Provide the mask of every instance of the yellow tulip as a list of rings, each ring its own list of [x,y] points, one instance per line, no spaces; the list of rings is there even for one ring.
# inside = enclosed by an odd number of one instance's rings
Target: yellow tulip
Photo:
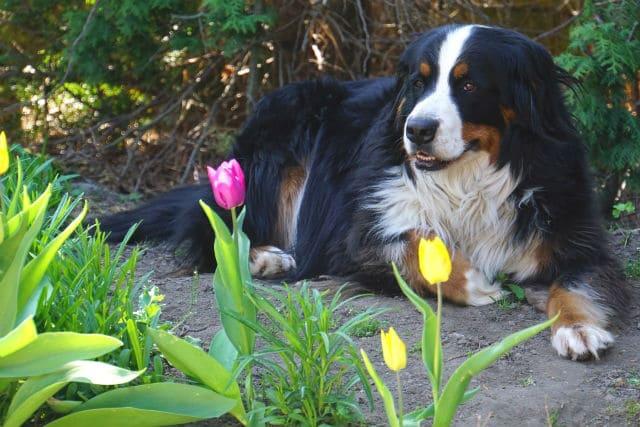
[[[422,275],[429,284],[433,285],[445,282],[449,279],[452,269],[450,256],[445,244],[438,236],[429,240],[421,239],[418,247],[419,268]]]
[[[381,338],[383,354],[383,357],[386,364],[391,370],[396,372],[405,368],[406,366],[406,345],[391,326],[386,334],[384,330],[381,330]]]
[[[7,141],[6,136],[4,132],[0,132],[0,175],[2,175],[8,170],[9,166],[9,153]]]

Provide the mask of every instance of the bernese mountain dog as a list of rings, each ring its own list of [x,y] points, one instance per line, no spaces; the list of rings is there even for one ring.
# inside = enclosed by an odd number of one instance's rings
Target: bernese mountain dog
[[[612,255],[600,217],[584,147],[564,103],[562,89],[575,85],[572,77],[555,65],[551,56],[542,46],[513,30],[475,25],[448,25],[417,36],[402,55],[395,77],[346,82],[323,80],[291,84],[263,97],[239,134],[230,156],[239,160],[247,177],[245,230],[252,241],[251,272],[259,278],[283,277],[292,280],[328,275],[352,278],[378,287],[394,289],[390,263],[395,262],[412,286],[423,295],[433,292],[418,271],[417,248],[420,237],[441,236],[453,255],[451,280],[442,287],[444,297],[455,303],[475,306],[493,303],[504,294],[496,275],[504,272],[520,283],[548,286],[547,316],[560,315],[552,330],[552,345],[560,355],[574,359],[596,357],[615,340],[609,328],[613,319],[623,314],[630,298],[629,285]],[[133,240],[162,240],[189,245],[191,256],[203,269],[214,269],[212,231],[197,201],[203,199],[215,206],[208,183],[172,190],[141,207],[105,218],[101,222],[113,240],[121,239],[132,224],[141,221]]]

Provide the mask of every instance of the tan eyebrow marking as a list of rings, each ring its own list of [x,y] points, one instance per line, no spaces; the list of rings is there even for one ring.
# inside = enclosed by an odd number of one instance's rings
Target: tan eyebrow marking
[[[420,65],[419,71],[422,76],[426,78],[430,76],[431,72],[431,68],[429,64],[426,62],[422,62]]]
[[[465,62],[459,62],[453,69],[453,74],[456,79],[460,78],[464,76],[468,73],[468,64]]]

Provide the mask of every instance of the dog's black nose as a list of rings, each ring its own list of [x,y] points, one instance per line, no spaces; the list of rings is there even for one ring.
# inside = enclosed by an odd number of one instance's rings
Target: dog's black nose
[[[435,137],[439,124],[438,120],[430,118],[422,118],[414,117],[408,119],[406,131],[408,139],[418,146],[432,142]]]

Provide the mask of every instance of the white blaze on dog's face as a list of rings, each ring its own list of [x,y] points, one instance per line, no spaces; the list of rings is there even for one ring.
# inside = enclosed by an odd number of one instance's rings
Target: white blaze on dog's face
[[[498,159],[502,135],[511,117],[508,109],[501,104],[500,83],[495,71],[501,65],[490,59],[495,48],[489,43],[492,39],[492,28],[472,26],[445,27],[428,33],[410,45],[400,62],[399,69],[401,87],[396,107],[396,123],[402,126],[404,148],[411,163],[419,170],[432,171],[443,169],[470,150],[488,152],[492,163]]]
[[[462,155],[465,150],[465,143],[462,137],[462,118],[452,96],[450,82],[450,77],[464,46],[472,31],[473,26],[465,26],[453,31],[447,35],[440,49],[437,65],[437,78],[435,86],[432,91],[425,94],[417,103],[405,121],[403,140],[407,153],[414,154],[422,148],[420,141],[412,137],[412,128],[408,124],[415,124],[419,127],[424,126],[432,126],[434,132],[432,141],[428,142],[431,146],[428,153],[443,161],[451,161]],[[427,139],[432,136],[426,135]]]

